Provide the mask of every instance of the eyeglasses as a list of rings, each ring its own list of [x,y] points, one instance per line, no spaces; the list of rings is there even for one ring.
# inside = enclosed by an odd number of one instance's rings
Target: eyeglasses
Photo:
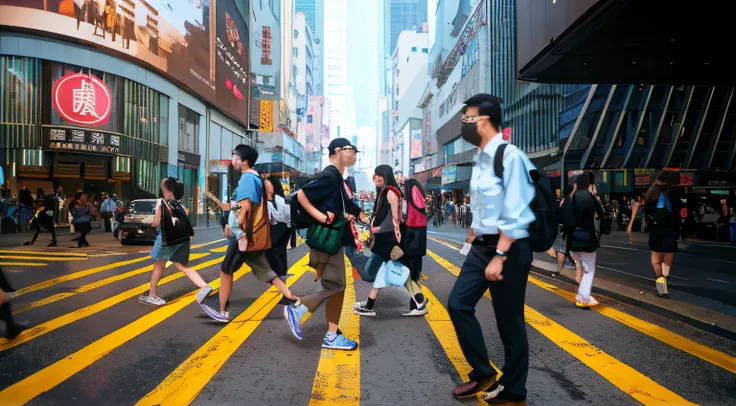
[[[481,120],[491,118],[488,116],[468,116],[463,114],[461,117],[461,121],[464,123],[475,123]]]
[[[354,147],[350,146],[345,146],[347,147],[335,148],[344,151],[356,151],[356,149]]]

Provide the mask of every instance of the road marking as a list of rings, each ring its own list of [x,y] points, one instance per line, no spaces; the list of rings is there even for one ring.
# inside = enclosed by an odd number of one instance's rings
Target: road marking
[[[707,278],[707,280],[724,284],[730,284],[730,282],[728,281],[712,278]]]
[[[433,241],[446,246],[456,251],[459,251],[461,247],[456,246],[434,237],[429,237],[429,239]]]
[[[548,318],[529,306],[525,304],[525,319],[527,323],[564,350],[633,398],[645,405],[676,404],[693,404],[638,371],[599,349],[581,337],[552,320]],[[426,251],[434,260],[455,276],[459,276],[459,269],[431,251]]]
[[[653,282],[656,279],[652,278],[643,276],[623,271],[618,270],[616,269],[598,265],[596,265],[596,269],[597,268],[608,270],[627,275],[633,277]]]
[[[56,256],[38,255],[34,256],[16,255],[0,255],[0,259],[28,260],[38,260],[59,262],[60,261],[86,261],[90,258],[86,257],[64,257]]]
[[[10,341],[6,339],[0,338],[0,351],[4,351],[22,344],[44,335],[50,332],[92,315],[100,312],[133,297],[137,296],[149,289],[149,283],[146,283],[99,302],[61,316],[46,322],[42,323],[22,332],[18,337]],[[159,285],[160,286],[186,276],[181,272],[177,272],[160,280]],[[222,261],[222,257],[193,266],[192,269],[196,271],[218,263]]]
[[[87,257],[90,255],[83,253],[70,253],[62,251],[57,251],[46,249],[42,250],[0,250],[0,254],[29,254],[33,255],[44,254],[48,254],[57,256],[80,257]]]
[[[736,358],[722,352],[696,342],[665,329],[655,324],[650,323],[613,308],[601,304],[591,309],[601,314],[662,342],[736,374]],[[576,303],[576,294],[549,284],[530,275],[529,282],[558,295],[572,303]],[[459,268],[441,258],[437,257],[445,263],[439,263],[453,274],[459,274]],[[540,261],[534,260],[533,267]],[[434,258],[437,254],[429,253]]]
[[[360,380],[360,316],[353,313],[353,305],[355,301],[355,283],[352,273],[352,266],[347,260],[345,264],[346,286],[344,294],[344,301],[340,321],[340,328],[345,336],[358,342],[359,347],[352,351],[322,349],[318,366],[314,379],[309,406],[350,405],[359,406],[361,397]]]
[[[227,240],[226,238],[223,238],[205,243],[196,244],[192,245],[191,246],[192,249],[196,249],[204,247],[210,245],[225,241]]]
[[[462,381],[465,382],[472,369],[466,360],[460,347],[455,330],[448,313],[437,298],[426,285],[422,285],[422,292],[429,301],[428,306],[429,313],[424,317],[430,326],[448,358],[454,366]],[[498,374],[497,378],[501,377],[501,372],[498,367],[491,362],[490,365],[495,369]],[[481,398],[482,394],[478,394],[477,399],[481,402],[478,404],[487,404]],[[490,298],[488,291],[484,294]]]
[[[25,404],[41,394],[50,390],[119,347],[164,321],[195,301],[198,289],[176,299],[117,330],[84,347],[73,354],[66,357],[24,379],[0,392],[0,398],[9,404]],[[237,281],[242,276],[250,272],[250,268],[244,267],[243,271],[235,274],[233,280]],[[219,278],[210,283],[213,289],[218,289],[220,284]]]
[[[22,262],[0,262],[0,266],[16,266],[37,267],[42,267],[47,265],[49,264],[43,263]]]
[[[282,296],[275,287],[271,286],[243,312],[227,324],[215,335],[181,364],[156,387],[137,403],[137,405],[188,405],[193,402],[201,391],[210,381],[233,354],[250,336],[279,302]],[[307,269],[308,264],[306,255],[291,267],[290,272],[295,275],[287,280],[286,285],[291,287]]]
[[[211,252],[216,253],[222,253],[226,252],[228,246],[227,245],[213,249],[210,250]]]
[[[78,294],[92,290],[122,280],[151,271],[153,268],[153,264],[121,274],[109,277],[74,289],[70,291],[59,293],[40,300],[36,301],[13,312],[14,315],[36,308],[44,306]],[[208,253],[190,253],[190,262],[211,255]]]

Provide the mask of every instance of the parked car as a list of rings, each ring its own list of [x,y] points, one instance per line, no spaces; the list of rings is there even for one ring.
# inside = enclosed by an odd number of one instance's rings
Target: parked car
[[[140,199],[131,201],[127,207],[126,213],[122,227],[121,244],[125,245],[133,243],[147,243],[154,244],[156,236],[156,228],[151,226],[155,215],[155,209],[158,199]]]

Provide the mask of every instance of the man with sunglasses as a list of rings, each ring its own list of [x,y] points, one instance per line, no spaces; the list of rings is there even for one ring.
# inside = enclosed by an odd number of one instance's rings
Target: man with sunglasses
[[[473,218],[468,240],[472,245],[448,300],[448,311],[457,334],[459,343],[468,362],[473,369],[469,375],[469,381],[458,386],[453,393],[456,398],[474,397],[478,392],[484,392],[483,399],[490,404],[525,404],[528,369],[528,342],[525,328],[524,313],[525,290],[533,256],[529,236],[529,225],[536,219],[530,204],[535,196],[535,187],[529,173],[534,167],[522,151],[504,141],[501,131],[501,114],[500,99],[488,94],[478,94],[467,100],[461,128],[462,139],[480,148],[470,181],[471,203]],[[497,382],[497,373],[490,364],[482,330],[474,312],[477,303],[488,289],[490,289],[500,337],[504,346],[503,376]],[[499,180],[493,165],[497,159],[502,161],[503,174]]]
[[[340,332],[338,327],[344,300],[344,291],[346,286],[344,249],[342,248],[334,256],[314,249],[310,250],[310,266],[316,270],[322,286],[321,290],[315,293],[301,298],[301,304],[294,306],[285,306],[285,317],[295,337],[302,339],[301,321],[307,312],[314,313],[322,303],[326,301],[326,315],[328,328],[321,347],[336,350],[355,350],[358,345],[356,341],[347,338]],[[356,155],[359,151],[345,138],[333,139],[328,148],[331,164],[320,173],[315,180],[302,188],[297,195],[299,205],[318,223],[329,225],[334,223],[347,214],[358,217],[362,210],[346,195],[343,175],[348,167],[354,166],[357,160]],[[350,222],[346,222],[342,235],[342,246],[351,246],[354,238],[350,226]]]

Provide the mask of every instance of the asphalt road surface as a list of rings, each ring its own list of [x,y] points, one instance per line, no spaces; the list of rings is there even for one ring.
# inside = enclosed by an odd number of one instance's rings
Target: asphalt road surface
[[[11,300],[18,320],[32,327],[12,342],[0,338],[0,405],[153,405],[157,404],[236,405],[443,405],[462,404],[451,397],[452,389],[469,373],[446,310],[448,297],[464,258],[453,245],[433,239],[428,242],[430,253],[424,258],[425,292],[430,301],[428,316],[415,318],[401,316],[408,309],[408,294],[400,288],[384,289],[378,298],[375,318],[352,315],[352,303],[366,298],[370,285],[361,281],[354,282],[349,270],[341,330],[361,344],[357,352],[324,351],[319,347],[326,327],[322,308],[304,324],[304,339],[298,342],[289,331],[277,293],[243,269],[236,276],[230,311],[232,321],[226,325],[208,319],[194,300],[195,286],[172,266],[166,271],[158,292],[169,304],[158,309],[139,304],[136,297],[147,289],[152,263],[145,252],[150,246],[123,251],[94,249],[21,252],[23,247],[4,249],[5,257],[33,257],[29,259],[5,258],[3,267],[19,291]],[[528,381],[528,405],[732,404],[736,394],[736,343],[619,302],[599,296],[602,305],[593,310],[579,310],[573,304],[575,286],[533,275],[527,287],[527,328],[530,344],[530,371]],[[225,252],[220,229],[198,230],[193,246],[191,265],[207,280],[219,285],[219,264]],[[316,289],[313,271],[306,266],[307,247],[302,246],[288,252],[292,289],[298,296]],[[503,353],[490,300],[484,297],[476,306],[493,364],[502,368]],[[622,250],[601,256],[601,263],[614,264],[639,253]],[[731,273],[703,268],[706,278],[732,280]],[[702,289],[715,289],[716,285],[704,284]]]

